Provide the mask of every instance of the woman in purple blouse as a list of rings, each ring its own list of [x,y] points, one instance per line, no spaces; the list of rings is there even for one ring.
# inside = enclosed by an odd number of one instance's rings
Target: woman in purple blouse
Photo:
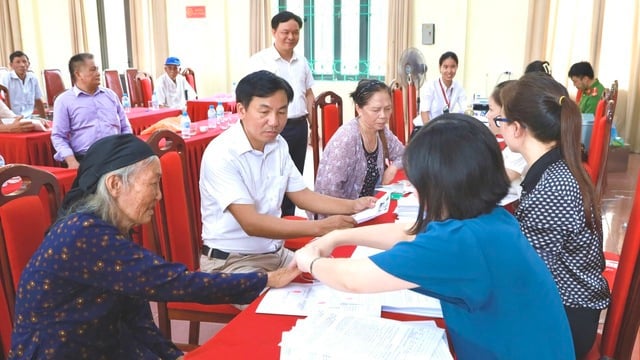
[[[361,80],[351,96],[354,101],[358,116],[340,127],[327,144],[319,165],[315,186],[315,192],[340,198],[353,199],[364,196],[373,196],[376,186],[383,184],[389,184],[394,178],[397,172],[402,166],[402,158],[404,151],[404,146],[392,132],[386,127],[392,111],[391,90],[386,84],[377,80]]]

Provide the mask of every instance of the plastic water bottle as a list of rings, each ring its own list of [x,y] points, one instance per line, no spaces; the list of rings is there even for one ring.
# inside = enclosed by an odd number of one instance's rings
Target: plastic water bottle
[[[3,156],[1,154],[0,157],[0,167],[4,166],[5,164],[5,160]]]
[[[131,104],[128,96],[125,92],[122,97],[122,105],[125,112],[126,113],[130,112],[131,108]]]
[[[211,129],[215,129],[217,126],[217,114],[215,109],[212,103],[209,107],[207,114],[208,124],[208,128]]]
[[[182,136],[185,140],[191,137],[191,121],[187,112],[183,111],[181,119],[181,128]]]
[[[228,128],[228,122],[227,124],[224,118],[224,108],[221,102],[218,102],[217,106],[216,107],[216,114],[217,124],[221,127],[219,128],[224,129]]]
[[[157,98],[156,92],[154,91],[152,95],[151,102],[152,106],[152,110],[156,110],[159,109],[159,104]]]

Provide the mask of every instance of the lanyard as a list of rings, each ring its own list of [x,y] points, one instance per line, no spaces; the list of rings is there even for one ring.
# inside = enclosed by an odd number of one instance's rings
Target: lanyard
[[[450,109],[450,101],[447,97],[446,92],[443,86],[441,79],[439,77],[439,83],[442,93],[444,99],[447,106],[447,109]]]

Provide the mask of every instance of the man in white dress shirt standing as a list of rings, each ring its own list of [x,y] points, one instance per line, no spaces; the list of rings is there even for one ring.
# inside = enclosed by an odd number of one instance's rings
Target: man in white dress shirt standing
[[[294,96],[288,107],[288,121],[281,133],[288,145],[290,154],[297,169],[303,173],[308,137],[308,124],[315,99],[312,89],[314,82],[313,76],[307,60],[303,55],[296,52],[294,48],[298,44],[303,23],[300,17],[288,11],[282,11],[272,18],[271,23],[274,40],[273,46],[263,50],[252,56],[249,62],[249,73],[260,70],[267,70],[285,79],[293,89]],[[282,215],[293,215],[295,211],[295,206],[286,196],[282,206]]]

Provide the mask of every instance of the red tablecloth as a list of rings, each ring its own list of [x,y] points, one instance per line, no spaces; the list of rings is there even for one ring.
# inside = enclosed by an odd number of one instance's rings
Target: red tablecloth
[[[174,117],[181,114],[180,109],[165,108],[161,108],[157,110],[141,107],[131,108],[131,111],[126,115],[130,122],[134,134],[139,135],[144,130],[162,119],[169,117]]]
[[[43,166],[60,166],[60,163],[54,160],[53,156],[55,152],[51,140],[51,134],[48,130],[47,132],[13,133],[0,133],[0,155],[4,156],[6,164],[15,163]],[[167,108],[156,110],[149,110],[146,108],[132,108],[131,112],[126,114],[131,124],[134,134],[140,134],[140,132],[166,117],[176,116],[180,114],[180,110]]]
[[[198,121],[207,119],[207,113],[210,105],[216,106],[221,101],[226,111],[236,112],[236,106],[235,95],[229,94],[219,94],[209,97],[192,100],[187,101],[187,111],[192,121]]]
[[[4,158],[7,165],[11,163],[45,166],[53,166],[60,165],[52,158],[55,151],[52,145],[50,135],[50,131],[44,132],[14,133],[0,133],[0,153]]]

